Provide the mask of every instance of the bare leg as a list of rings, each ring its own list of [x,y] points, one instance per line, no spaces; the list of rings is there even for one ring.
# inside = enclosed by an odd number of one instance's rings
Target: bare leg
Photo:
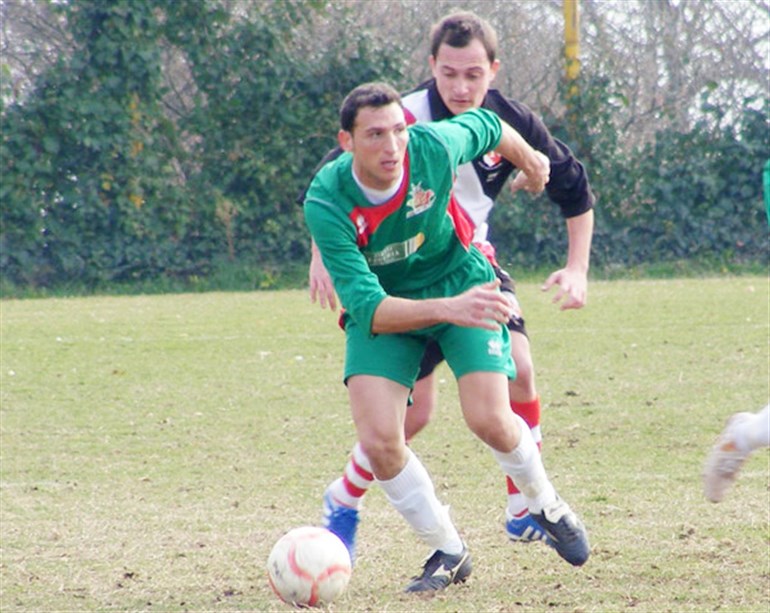
[[[446,508],[441,504],[436,496],[433,484],[423,465],[405,444],[404,431],[404,417],[409,389],[385,378],[366,375],[357,375],[347,380],[352,413],[359,441],[372,466],[373,471],[391,504],[398,510],[424,542],[435,549],[450,554],[459,554],[463,552],[464,546]]]
[[[429,422],[437,404],[437,399],[438,393],[436,383],[436,376],[434,372],[429,375],[416,381],[412,394],[412,405],[407,408],[405,420],[405,437],[407,442],[411,441]]]

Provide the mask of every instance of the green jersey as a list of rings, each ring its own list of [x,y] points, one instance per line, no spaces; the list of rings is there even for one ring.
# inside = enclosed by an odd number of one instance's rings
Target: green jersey
[[[456,168],[498,147],[502,132],[500,121],[495,114],[483,109],[475,109],[439,123],[417,124],[409,127],[409,141],[404,162],[404,175],[397,193],[385,203],[373,206],[365,197],[352,175],[352,154],[345,153],[327,164],[317,173],[306,194],[304,208],[306,221],[342,304],[348,313],[364,330],[371,330],[371,322],[376,308],[387,295],[403,297],[442,297],[442,280],[461,266],[478,268],[477,283],[495,278],[485,256],[469,245],[473,227],[451,195]]]

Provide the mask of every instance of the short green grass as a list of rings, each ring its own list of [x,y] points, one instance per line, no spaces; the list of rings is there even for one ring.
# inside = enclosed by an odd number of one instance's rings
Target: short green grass
[[[321,495],[328,481],[339,475],[354,437],[341,375],[344,342],[334,315],[311,305],[305,291],[8,300],[0,301],[0,608],[4,611],[180,611],[289,610],[269,590],[264,567],[272,543],[291,526],[319,522]],[[452,374],[441,366],[441,403],[433,423],[412,445],[432,474],[474,556],[474,572],[467,583],[425,600],[401,592],[428,552],[375,487],[369,495],[359,533],[358,559],[348,591],[330,609],[340,611],[704,611],[767,611],[770,606],[769,453],[763,450],[752,457],[723,504],[705,502],[699,477],[703,459],[726,417],[738,410],[758,410],[770,397],[770,292],[765,275],[732,278],[593,282],[588,306],[580,312],[559,312],[531,281],[520,284],[542,396],[545,464],[559,491],[582,516],[592,536],[593,556],[583,568],[574,570],[543,545],[510,545],[503,534],[504,481],[488,450],[470,435],[461,419]]]

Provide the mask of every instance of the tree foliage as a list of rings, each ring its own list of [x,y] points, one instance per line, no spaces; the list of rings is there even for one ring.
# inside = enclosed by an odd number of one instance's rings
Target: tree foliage
[[[40,77],[35,94],[23,103],[9,107],[3,115],[2,162],[3,166],[1,258],[2,271],[18,282],[40,284],[75,278],[100,280],[120,278],[137,270],[159,271],[180,265],[187,256],[175,246],[185,235],[190,210],[176,187],[177,179],[163,148],[173,147],[174,131],[160,112],[161,58],[156,42],[160,28],[151,4],[120,0],[107,4],[92,0],[64,6],[73,40],[78,41],[71,56],[63,57]]]
[[[766,67],[757,58],[768,35],[751,15],[769,11],[766,0],[741,0],[744,11],[718,1],[713,11],[700,11],[697,2],[622,2],[625,21],[613,17],[620,5],[584,1],[583,69],[575,96],[560,79],[561,2],[497,3],[491,12],[488,1],[380,2],[301,0],[168,2],[164,0],[80,0],[76,2],[0,1],[2,20],[0,183],[0,272],[5,280],[24,286],[47,286],[75,282],[82,285],[207,274],[225,261],[263,269],[307,260],[308,238],[296,200],[323,154],[334,144],[339,101],[355,84],[374,79],[389,80],[405,90],[426,76],[428,25],[450,9],[461,6],[488,15],[500,33],[502,67],[497,87],[532,106],[585,163],[598,198],[594,262],[608,267],[692,257],[767,263],[767,227],[761,203],[761,166],[770,153]],[[558,264],[563,257],[566,237],[555,207],[544,201],[519,197],[496,208],[492,223],[502,260],[517,265]],[[727,29],[739,43],[725,48],[719,35]]]
[[[613,268],[682,260],[727,264],[768,263],[768,226],[762,194],[762,167],[770,152],[770,98],[745,100],[742,111],[733,123],[725,124],[720,120],[725,110],[711,102],[711,90],[702,91],[700,111],[702,118],[688,131],[660,130],[653,140],[628,151],[622,147],[622,136],[613,127],[614,89],[606,78],[584,75],[579,80],[579,94],[571,99],[574,111],[561,120],[547,117],[554,134],[566,142],[587,166],[597,200],[592,259],[596,265]],[[524,197],[495,208],[492,226],[498,249],[517,265],[563,262],[567,244],[562,221],[555,207],[542,197],[531,199]]]
[[[44,285],[75,280],[85,284],[168,275],[206,274],[218,259],[241,259],[260,265],[304,257],[308,241],[295,200],[314,166],[331,145],[336,126],[336,109],[343,94],[357,83],[393,72],[387,55],[362,36],[345,38],[345,45],[354,45],[354,56],[340,54],[339,45],[329,45],[311,62],[293,52],[295,26],[319,7],[317,2],[300,0],[262,5],[258,14],[237,18],[221,3],[168,3],[162,0],[87,0],[61,6],[74,41],[72,52],[42,74],[29,98],[4,110],[1,156],[3,167],[0,261],[3,275],[18,284]],[[169,113],[168,102],[174,99],[162,59],[173,50],[189,68],[188,106],[183,112]]]

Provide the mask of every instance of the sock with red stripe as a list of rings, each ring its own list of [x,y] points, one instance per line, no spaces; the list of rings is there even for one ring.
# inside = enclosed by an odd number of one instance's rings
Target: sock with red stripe
[[[360,509],[364,497],[369,487],[374,483],[375,479],[368,459],[361,448],[360,443],[355,444],[342,476],[329,485],[327,492],[336,504],[356,509]]]
[[[533,401],[521,402],[511,401],[511,408],[515,414],[519,415],[527,425],[537,446],[540,451],[542,447],[542,437],[540,425],[540,418],[541,410],[539,397],[536,397]],[[516,518],[520,518],[528,513],[528,509],[526,500],[524,496],[515,485],[510,477],[506,477],[506,481],[508,497],[508,510],[512,517]]]

